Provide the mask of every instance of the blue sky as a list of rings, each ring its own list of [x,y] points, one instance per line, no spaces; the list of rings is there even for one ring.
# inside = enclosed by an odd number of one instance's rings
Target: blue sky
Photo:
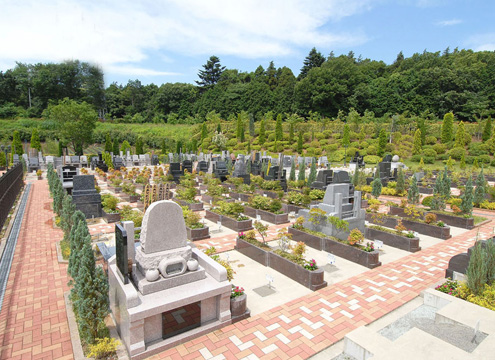
[[[14,68],[16,60],[25,63],[58,62],[67,59],[77,59],[97,64],[104,70],[106,86],[113,82],[126,83],[130,79],[139,79],[143,83],[194,82],[201,67],[211,55],[216,55],[227,68],[253,72],[260,64],[266,68],[272,59],[276,67],[289,66],[297,76],[307,53],[314,47],[326,56],[332,51],[337,55],[346,54],[351,50],[358,56],[392,63],[401,50],[407,58],[418,51],[442,51],[448,47],[466,49],[495,51],[495,0],[253,0],[238,1],[230,0],[42,0],[0,0],[0,70]]]

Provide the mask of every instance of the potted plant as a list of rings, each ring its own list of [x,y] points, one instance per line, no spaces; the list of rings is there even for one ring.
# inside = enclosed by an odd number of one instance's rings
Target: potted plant
[[[232,322],[235,322],[238,318],[243,316],[247,310],[247,296],[242,287],[236,286],[232,284],[232,289],[230,299],[230,307],[232,319]]]
[[[38,180],[42,180],[42,170],[40,169],[39,168],[36,172],[38,179]]]

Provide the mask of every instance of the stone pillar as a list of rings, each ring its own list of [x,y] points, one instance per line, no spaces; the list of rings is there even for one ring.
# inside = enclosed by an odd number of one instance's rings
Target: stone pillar
[[[122,223],[125,230],[126,230],[127,236],[127,241],[128,259],[132,259],[132,264],[135,264],[135,250],[134,229],[134,225],[133,221],[123,221]]]
[[[219,303],[217,308],[218,310],[218,320],[221,322],[227,321],[231,319],[230,304],[230,292],[225,292],[218,296],[218,301]]]
[[[130,355],[132,356],[136,355],[145,351],[144,332],[144,319],[140,319],[135,321],[130,324],[129,329],[130,338],[129,351]]]
[[[343,204],[342,193],[334,193],[334,203],[336,216],[340,219],[342,219],[342,202]]]
[[[362,198],[361,191],[355,191],[354,194],[354,200],[353,211],[353,215],[354,217],[358,217],[358,213],[361,209],[362,202]]]

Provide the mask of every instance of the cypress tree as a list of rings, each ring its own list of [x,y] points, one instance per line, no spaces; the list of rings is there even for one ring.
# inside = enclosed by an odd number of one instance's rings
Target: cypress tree
[[[410,186],[408,192],[408,202],[412,204],[418,204],[420,196],[416,177],[412,175],[410,182]]]
[[[298,154],[302,155],[303,151],[303,135],[301,130],[299,133],[297,145],[297,150]]]
[[[73,225],[72,218],[76,210],[71,196],[66,194],[63,198],[62,205],[62,209],[60,219],[60,226],[64,233],[64,239],[68,241],[70,231]]]
[[[465,156],[464,152],[461,156],[460,163],[460,169],[464,170],[466,167]]]
[[[281,141],[283,140],[283,134],[282,119],[282,115],[280,114],[278,114],[276,119],[275,136],[276,140]]]
[[[300,166],[298,176],[298,181],[305,181],[305,163],[303,160],[303,162]]]
[[[453,135],[453,124],[454,116],[452,112],[448,112],[450,113],[445,114],[443,120],[442,126],[441,141],[443,143],[448,143],[452,141]]]
[[[307,186],[310,187],[312,183],[316,180],[317,173],[316,172],[316,162],[314,157],[313,156],[312,161],[310,171],[307,182]]]
[[[249,133],[251,137],[254,137],[255,135],[255,128],[254,117],[252,113],[250,113],[249,116]]]
[[[418,128],[415,132],[414,136],[413,145],[413,152],[412,150],[413,155],[415,155],[420,154],[422,149],[421,136],[421,130],[419,129]]]
[[[30,143],[31,148],[38,150],[36,151],[41,151],[41,146],[38,128],[34,128],[32,132]]]
[[[421,157],[418,167],[420,170],[424,170],[425,165],[424,162],[423,157]]]
[[[381,195],[382,187],[381,179],[379,178],[375,178],[372,183],[372,190],[371,194],[376,198],[377,198]]]
[[[387,134],[385,130],[385,129],[382,128],[379,133],[378,150],[377,152],[380,157],[384,155],[387,142]]]
[[[291,166],[289,178],[290,181],[295,181],[296,179],[295,173],[296,171],[296,163],[295,158],[294,158],[291,164]]]
[[[236,137],[238,140],[239,141],[241,137],[242,121],[240,112],[237,116],[236,129]]]
[[[261,146],[263,146],[265,142],[265,119],[262,119],[260,123],[259,137],[258,142]]]
[[[451,194],[451,180],[447,170],[447,168],[446,166],[443,173],[442,184],[442,196],[447,200],[450,198]]]
[[[220,133],[222,132],[221,125],[222,124],[218,123],[217,128],[217,132]]]
[[[460,147],[464,148],[465,144],[465,127],[463,122],[461,121],[458,126],[455,137],[455,143],[454,147]]]
[[[203,122],[201,132],[201,143],[203,142],[206,137],[207,137],[208,133],[206,122]]]
[[[432,209],[437,210],[444,210],[445,208],[445,204],[444,199],[442,195],[443,191],[443,183],[441,174],[437,176],[434,188],[433,198],[430,205]]]
[[[13,136],[12,148],[13,154],[18,154],[19,156],[23,154],[24,153],[21,140],[19,131],[15,130],[17,131],[14,131]]]
[[[492,135],[492,121],[491,116],[488,116],[488,117],[483,130],[482,137],[483,142],[484,142],[490,139]]]
[[[475,295],[479,295],[483,291],[484,285],[486,282],[486,276],[489,271],[487,268],[488,263],[487,260],[487,252],[483,248],[481,242],[477,241],[471,253],[468,266],[466,273],[467,277],[467,286]]]
[[[473,203],[473,189],[472,176],[470,175],[466,183],[465,188],[464,194],[462,195],[461,196],[462,201],[460,205],[460,208],[463,213],[471,216],[472,215]]]
[[[486,189],[486,182],[485,177],[483,172],[483,168],[482,168],[477,178],[475,183],[476,187],[474,191],[474,195],[473,200],[474,204],[478,207],[484,200],[485,193]]]
[[[111,152],[112,150],[112,145],[113,147],[112,141],[109,134],[107,132],[105,139],[105,149],[104,147],[105,152]]]
[[[425,123],[425,119],[421,117],[418,117],[417,120],[417,126],[421,133],[421,145],[425,145],[426,141],[426,131],[427,131]]]
[[[344,126],[342,140],[342,146],[349,146],[350,144],[350,128],[348,124],[346,123]]]
[[[291,122],[289,125],[289,144],[292,144],[294,140],[294,124]]]
[[[117,138],[114,138],[113,142],[112,151],[115,156],[119,156],[120,151],[119,142]]]
[[[355,187],[359,185],[359,168],[357,165],[355,168],[355,171],[353,175],[352,182]]]
[[[245,141],[245,130],[243,125],[241,128],[241,132],[240,141],[243,142]]]
[[[124,140],[122,144],[122,150],[124,155],[126,155],[127,151],[127,150],[131,151],[131,147],[128,141],[126,140]],[[163,146],[165,143],[165,138],[162,142],[162,152],[164,147]]]
[[[165,138],[163,139],[162,140],[161,147],[162,155],[166,155],[167,151],[166,140]],[[124,143],[123,145],[123,150],[124,148]]]
[[[137,138],[135,146],[136,148],[136,154],[139,155],[144,153],[143,148],[143,142],[141,138],[139,136],[138,139]]]
[[[397,179],[396,190],[397,194],[401,194],[405,192],[406,189],[405,184],[405,178],[404,173],[401,167],[399,167],[397,175]]]
[[[473,170],[477,171],[479,169],[479,165],[478,160],[476,157],[473,162]]]
[[[72,217],[72,227],[69,234],[70,246],[70,251],[69,262],[67,270],[68,274],[72,277],[73,280],[76,280],[79,268],[80,268],[81,251],[85,241],[89,235],[89,242],[91,242],[90,236],[86,221],[85,216],[81,211],[77,210]]]

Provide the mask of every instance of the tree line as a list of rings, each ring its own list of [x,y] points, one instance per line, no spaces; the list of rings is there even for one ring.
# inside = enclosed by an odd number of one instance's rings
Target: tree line
[[[258,121],[268,112],[283,114],[285,119],[293,113],[308,119],[333,118],[353,110],[367,117],[388,117],[393,114],[420,115],[426,119],[441,119],[445,113],[452,111],[460,121],[477,121],[491,115],[495,106],[495,52],[449,49],[439,52],[416,53],[407,59],[401,52],[392,64],[357,57],[352,53],[336,56],[332,53],[326,57],[313,47],[305,60],[297,78],[288,66],[276,67],[273,61],[265,68],[261,65],[253,72],[225,68],[218,57],[211,56],[198,74],[196,85],[185,83],[172,83],[143,85],[139,80],[131,80],[125,85],[113,83],[104,89],[103,74],[99,68],[83,62],[71,61],[55,64],[42,64],[30,65],[18,63],[14,69],[0,72],[0,117],[13,117],[17,115],[39,116],[51,101],[57,101],[66,97],[91,104],[101,117],[129,123],[150,123],[191,124],[203,122],[209,112],[214,111],[226,120],[241,112],[246,112]]]

